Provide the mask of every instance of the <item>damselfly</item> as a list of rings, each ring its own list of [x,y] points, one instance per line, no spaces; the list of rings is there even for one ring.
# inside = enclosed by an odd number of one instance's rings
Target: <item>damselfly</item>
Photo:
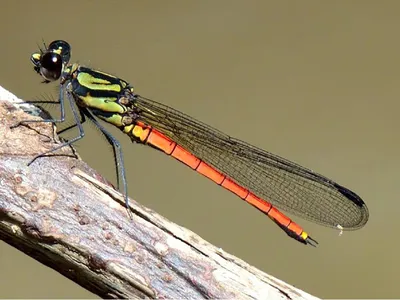
[[[173,157],[238,196],[264,213],[291,237],[305,244],[315,245],[319,244],[313,239],[297,224],[278,210],[280,208],[303,218],[325,226],[347,230],[359,229],[365,225],[369,217],[367,206],[358,195],[334,181],[292,162],[227,135],[179,111],[135,93],[133,87],[126,81],[112,75],[77,64],[69,64],[71,48],[67,41],[57,40],[38,52],[32,53],[31,60],[35,71],[43,77],[45,83],[60,80],[59,100],[61,111],[61,118],[36,121],[29,120],[21,122],[61,122],[65,121],[64,98],[66,94],[79,132],[78,136],[46,152],[36,156],[30,163],[39,158],[75,142],[84,136],[83,124],[88,118],[96,125],[114,148],[117,172],[122,182],[126,205],[129,211],[127,187],[122,150],[119,142],[99,123],[98,118],[116,126],[130,137],[133,142],[149,145]]]

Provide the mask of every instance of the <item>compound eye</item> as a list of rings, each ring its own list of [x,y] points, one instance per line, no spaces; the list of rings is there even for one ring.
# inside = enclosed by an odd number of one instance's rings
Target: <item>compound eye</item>
[[[63,65],[62,58],[59,54],[53,52],[49,52],[44,54],[41,58],[40,65],[40,73],[44,79],[48,80],[49,81],[54,81],[60,78],[62,70]]]
[[[51,42],[48,48],[46,49],[50,52],[60,54],[63,60],[64,64],[68,63],[70,59],[71,47],[66,41],[61,40],[57,40],[52,42]]]

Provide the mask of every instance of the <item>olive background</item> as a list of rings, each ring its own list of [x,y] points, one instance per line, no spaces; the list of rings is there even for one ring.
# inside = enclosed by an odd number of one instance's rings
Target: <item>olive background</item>
[[[329,177],[359,194],[367,204],[370,212],[370,221],[361,230],[342,233],[294,217],[320,244],[317,248],[307,247],[291,239],[266,217],[237,197],[172,159],[148,147],[131,144],[129,138],[115,130],[111,130],[123,145],[130,196],[174,222],[190,229],[217,246],[266,272],[321,298],[399,298],[398,280],[400,264],[398,230],[400,225],[399,214],[399,107],[400,2],[359,0],[349,1],[246,1],[230,0],[210,1],[88,1],[20,1],[0,1],[1,22],[0,84],[21,98],[29,100],[57,94],[57,84],[41,85],[41,78],[33,72],[29,58],[42,42],[63,39],[72,44],[72,60],[117,75],[133,84],[140,94],[178,109],[231,135],[305,166]],[[76,284],[0,241],[0,298],[97,298]],[[77,144],[78,151],[85,161],[115,183],[112,154],[106,142],[93,126],[85,125],[86,138]]]

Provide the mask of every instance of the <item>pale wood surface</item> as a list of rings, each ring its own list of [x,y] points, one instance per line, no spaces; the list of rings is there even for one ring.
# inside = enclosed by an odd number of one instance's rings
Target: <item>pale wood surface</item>
[[[131,199],[133,219],[128,218],[121,194],[105,182],[102,177],[80,160],[70,148],[59,151],[64,155],[40,159],[27,168],[27,162],[35,155],[53,147],[59,142],[51,125],[40,123],[10,129],[10,126],[23,119],[36,118],[17,108],[19,99],[0,87],[0,117],[0,238],[9,244],[64,275],[90,291],[104,298],[147,298],[202,299],[206,298],[241,299],[317,299],[312,296],[251,266],[245,262],[212,245],[194,233],[173,223]],[[23,106],[23,110],[35,111],[31,106]]]

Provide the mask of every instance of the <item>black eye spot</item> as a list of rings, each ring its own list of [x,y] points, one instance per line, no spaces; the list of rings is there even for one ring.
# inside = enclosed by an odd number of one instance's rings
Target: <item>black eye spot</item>
[[[59,54],[52,52],[48,52],[42,56],[40,63],[41,67],[40,69],[40,73],[45,79],[50,81],[54,81],[60,78],[62,70],[63,65],[61,56]]]

